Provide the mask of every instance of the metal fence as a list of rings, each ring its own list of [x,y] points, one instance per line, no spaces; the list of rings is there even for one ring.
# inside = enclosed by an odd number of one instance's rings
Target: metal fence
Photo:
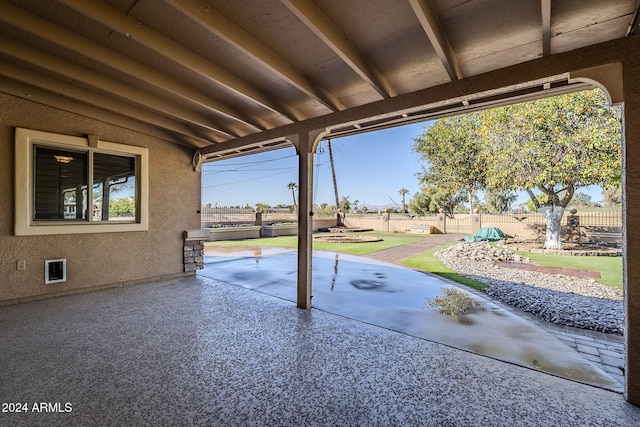
[[[580,218],[580,225],[585,226],[619,227],[622,227],[622,211],[603,211],[601,212],[588,212],[575,214]]]
[[[348,220],[352,226],[385,230],[398,230],[403,231],[413,224],[423,224],[436,225],[437,215],[417,216],[410,214],[372,212],[366,213],[354,213],[345,214],[344,220]],[[201,219],[203,223],[209,224],[257,223],[256,211],[250,208],[214,207],[201,209]],[[594,211],[578,212],[579,226],[588,228],[592,231],[607,231],[619,233],[622,227],[622,212],[617,210]],[[546,222],[541,213],[525,213],[493,214],[482,214],[480,219],[483,226],[499,226],[503,224],[506,229],[516,230],[512,227],[505,224],[517,224],[522,226],[523,230],[544,226]],[[450,233],[467,234],[471,232],[471,214],[456,214],[454,218],[446,218],[445,232]],[[285,209],[273,209],[262,212],[260,224],[271,224],[281,222],[297,222],[298,218],[297,214]],[[567,220],[571,213],[567,210],[562,221],[563,225],[567,224]],[[322,216],[317,215],[313,218],[317,220]]]
[[[469,234],[471,231],[471,219],[470,215],[465,217],[461,217],[450,219],[452,218],[446,218],[446,232],[453,234]]]
[[[606,211],[578,212],[576,215],[579,219],[580,225],[585,226],[610,227],[622,227],[622,212],[617,210],[608,210]],[[545,224],[545,220],[542,214],[536,213],[491,214],[482,214],[482,221],[492,223],[511,223],[534,224]],[[565,210],[562,222],[566,223],[568,218],[572,214],[567,210]]]
[[[292,212],[287,209],[276,209],[272,210],[267,210],[262,213],[262,223],[287,222],[297,222],[298,218],[297,214]]]
[[[211,208],[205,207],[201,211],[201,221],[204,222],[223,223],[244,222],[254,222],[256,213],[254,209],[248,208],[215,207]]]
[[[257,213],[254,209],[250,208],[218,207],[204,207],[201,211],[201,221],[208,223],[254,223],[257,219]],[[262,222],[297,222],[297,214],[293,213],[287,209],[272,209],[262,212]]]
[[[345,217],[356,219],[379,219],[386,218],[390,220],[404,220],[427,221],[431,221],[435,222],[437,218],[437,214],[433,214],[427,215],[422,216],[411,213],[390,213],[371,211],[366,213],[360,212],[346,212]]]

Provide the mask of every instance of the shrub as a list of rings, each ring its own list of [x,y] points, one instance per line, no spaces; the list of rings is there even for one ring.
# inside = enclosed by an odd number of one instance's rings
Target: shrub
[[[474,312],[482,308],[482,305],[473,300],[468,294],[455,288],[442,288],[440,289],[442,296],[437,296],[432,299],[427,298],[427,306],[437,311],[442,314],[451,315],[460,315]]]

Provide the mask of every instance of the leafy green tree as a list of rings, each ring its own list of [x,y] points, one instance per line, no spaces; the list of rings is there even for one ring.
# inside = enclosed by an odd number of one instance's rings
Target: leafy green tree
[[[510,190],[503,191],[495,190],[487,190],[484,195],[485,205],[486,203],[486,208],[489,213],[502,213],[508,211],[517,198],[517,194]]]
[[[450,117],[439,120],[424,133],[415,139],[414,149],[428,165],[419,175],[419,179],[422,184],[429,186],[435,186],[446,193],[455,194],[462,190],[466,191],[471,214],[473,210],[473,194],[486,186],[486,163],[483,139],[479,136],[479,129],[482,123],[477,114],[470,114]]]
[[[593,206],[592,205],[592,197],[585,193],[581,192],[576,192],[573,197],[572,202],[574,204],[578,206],[585,207]]]
[[[314,212],[320,216],[328,216],[334,214],[335,210],[335,207],[327,203],[323,203],[318,206],[319,205],[315,205],[314,210]]]
[[[441,208],[448,217],[453,218],[456,209],[464,203],[466,196],[460,192],[456,193],[450,193],[446,190],[440,189],[434,186],[423,186],[412,198],[409,203],[409,208],[419,215],[426,215],[430,213],[438,213]]]
[[[341,212],[346,212],[350,211],[351,205],[351,203],[349,199],[349,196],[344,196],[340,199],[339,206]]]
[[[262,203],[256,203],[255,208],[256,211],[259,212],[263,212],[267,211],[272,208],[271,207],[270,205]]]
[[[561,249],[560,228],[564,210],[570,202],[577,188],[595,184],[611,184],[621,182],[621,109],[608,107],[605,95],[599,90],[591,90],[533,101],[482,112],[482,132],[488,143],[489,188],[507,188],[527,191],[534,205],[545,216],[547,227],[544,248]],[[549,198],[544,206],[533,192],[535,187]]]
[[[458,120],[446,119],[438,120],[434,126],[416,140],[415,150],[430,164],[422,178],[429,181],[437,181],[437,185],[459,189],[482,188],[489,190],[510,190],[527,192],[534,207],[545,216],[547,227],[544,248],[561,249],[560,232],[562,216],[577,188],[596,184],[608,186],[618,185],[621,178],[621,108],[607,106],[606,96],[599,90],[591,90],[532,101],[469,114]],[[533,191],[536,190],[547,198],[546,202]]]
[[[135,198],[132,196],[111,200],[109,206],[109,217],[120,217],[135,216]]]

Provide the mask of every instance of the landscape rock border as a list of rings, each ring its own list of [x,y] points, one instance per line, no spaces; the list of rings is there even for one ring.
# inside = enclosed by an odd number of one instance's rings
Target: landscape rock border
[[[501,247],[493,247],[487,242],[463,242],[438,252],[434,255],[444,262],[448,268],[466,277],[485,283],[489,286],[484,292],[491,297],[550,322],[595,331],[623,335],[624,330],[623,293],[621,289],[604,285],[597,282],[576,277],[560,275],[551,275],[539,272],[511,269],[498,266],[497,262],[518,262],[531,263],[530,259],[523,257]]]

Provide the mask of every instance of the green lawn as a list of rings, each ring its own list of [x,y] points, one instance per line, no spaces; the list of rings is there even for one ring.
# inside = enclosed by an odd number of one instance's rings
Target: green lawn
[[[522,255],[528,257],[537,264],[547,266],[580,269],[600,272],[601,276],[597,281],[605,285],[622,288],[622,257],[595,257],[567,256],[547,254],[540,254],[524,252],[516,252]],[[449,269],[438,259],[432,254],[452,245],[447,245],[432,250],[402,261],[402,264],[421,270],[433,273],[471,287],[477,289],[483,289],[489,286],[481,282],[470,279],[460,275]]]
[[[384,240],[377,242],[355,243],[345,243],[313,242],[313,248],[319,250],[345,253],[355,255],[366,255],[373,252],[415,242],[423,238],[411,235],[383,232],[367,232],[358,234],[380,236]],[[205,245],[213,247],[218,246],[253,246],[272,247],[297,248],[297,236],[281,236],[277,237],[215,242],[206,242]],[[314,237],[326,235],[332,235],[329,233],[316,233]]]
[[[601,279],[595,279],[600,283],[622,289],[623,286],[622,257],[596,256],[567,256],[547,254],[541,254],[525,252],[518,252],[521,256],[526,256],[539,265],[596,271],[601,273]]]
[[[478,290],[486,289],[488,285],[482,282],[465,277],[447,268],[444,263],[434,256],[434,253],[458,243],[452,243],[447,245],[439,247],[404,260],[401,263],[410,267],[420,270],[429,272],[454,281]]]

